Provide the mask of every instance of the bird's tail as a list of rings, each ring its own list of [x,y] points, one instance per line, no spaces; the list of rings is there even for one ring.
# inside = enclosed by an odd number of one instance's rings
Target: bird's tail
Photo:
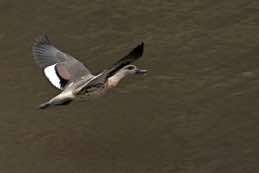
[[[53,102],[53,99],[49,101],[44,103],[39,106],[39,109],[44,109],[49,107],[50,106],[58,106],[67,105],[72,102],[72,99],[70,99],[59,101],[61,100],[58,101],[54,100]]]
[[[44,109],[50,106],[51,105],[49,101],[47,102],[46,102],[40,105],[39,108],[40,109]]]

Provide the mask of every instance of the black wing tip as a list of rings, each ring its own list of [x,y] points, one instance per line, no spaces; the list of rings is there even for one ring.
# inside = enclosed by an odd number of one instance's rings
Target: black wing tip
[[[144,42],[140,42],[142,43],[140,44],[135,48],[133,48],[135,49],[131,52],[137,55],[138,56],[142,56],[144,51]]]
[[[142,49],[143,52],[144,46],[144,42],[141,42],[137,47],[137,48]]]
[[[43,34],[36,38],[33,43],[33,46],[46,45],[50,44],[50,41],[47,34],[45,33],[43,33]]]

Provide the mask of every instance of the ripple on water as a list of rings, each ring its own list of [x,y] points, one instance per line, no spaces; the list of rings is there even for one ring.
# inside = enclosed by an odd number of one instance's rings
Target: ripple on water
[[[253,72],[247,71],[243,72],[242,71],[241,76],[242,76],[246,78],[252,78],[256,76],[257,75]]]

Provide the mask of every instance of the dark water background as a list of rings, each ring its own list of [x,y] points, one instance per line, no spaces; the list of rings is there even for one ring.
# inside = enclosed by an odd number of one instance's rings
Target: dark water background
[[[0,69],[1,79],[0,92],[1,96],[0,127],[0,173],[152,173],[255,173],[259,171],[259,28],[259,0],[197,0],[193,1],[173,0],[130,0],[112,1],[98,0],[94,1],[52,0],[41,1],[31,0],[22,1],[16,0],[0,0]],[[132,77],[122,82],[118,87],[104,97],[84,102],[75,102],[68,106],[40,111],[36,106],[58,93],[48,83],[32,60],[31,49],[32,40],[43,32],[47,32],[55,45],[76,57],[83,62],[95,73],[111,64],[141,42],[145,42],[144,58],[135,63],[139,66],[148,69],[149,73],[144,77]]]

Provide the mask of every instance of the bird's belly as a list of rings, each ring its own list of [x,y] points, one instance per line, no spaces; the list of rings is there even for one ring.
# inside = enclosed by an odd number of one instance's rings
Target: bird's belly
[[[89,97],[97,97],[102,96],[108,92],[106,91],[108,91],[112,88],[116,86],[117,86],[118,82],[113,80],[107,80],[107,82],[101,87],[95,88],[91,88],[85,91],[80,93],[79,96],[82,99]]]
[[[101,96],[105,94],[108,90],[108,88],[106,86],[105,84],[105,86],[97,88],[91,88],[91,89],[86,91],[86,92],[80,94],[80,97],[84,97],[93,96],[93,97],[97,96]]]

